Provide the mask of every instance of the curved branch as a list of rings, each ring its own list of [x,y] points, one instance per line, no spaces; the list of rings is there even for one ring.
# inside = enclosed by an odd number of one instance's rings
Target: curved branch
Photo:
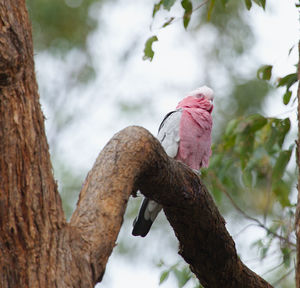
[[[129,127],[116,134],[109,142],[100,154],[93,168],[88,175],[81,191],[77,209],[72,217],[70,224],[78,233],[83,240],[80,246],[90,257],[94,284],[101,279],[108,258],[111,253],[123,220],[126,204],[130,195],[138,189],[146,196],[162,204],[166,215],[180,243],[180,253],[196,275],[204,287],[272,287],[268,283],[244,265],[237,256],[234,242],[225,227],[225,222],[214,203],[212,198],[203,183],[191,169],[181,163],[167,157],[159,142],[146,130],[140,127]]]

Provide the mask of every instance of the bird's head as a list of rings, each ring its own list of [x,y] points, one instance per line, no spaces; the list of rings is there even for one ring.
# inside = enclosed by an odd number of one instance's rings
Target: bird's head
[[[192,96],[197,98],[201,98],[203,97],[208,100],[212,102],[214,98],[214,94],[213,90],[209,87],[205,86],[202,86],[190,92],[189,92],[187,96]]]
[[[213,107],[214,93],[212,89],[206,86],[202,86],[192,91],[187,94],[187,97],[191,96],[197,98],[195,99],[204,100],[204,105],[206,110],[211,113],[213,109]]]

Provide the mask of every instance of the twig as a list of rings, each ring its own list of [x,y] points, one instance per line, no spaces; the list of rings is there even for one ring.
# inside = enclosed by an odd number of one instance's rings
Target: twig
[[[239,212],[247,219],[254,221],[257,225],[258,226],[264,229],[270,234],[281,240],[290,245],[294,247],[296,247],[296,244],[292,242],[288,241],[290,240],[282,236],[271,230],[259,220],[249,215],[238,206],[235,202],[231,196],[226,190],[222,184],[219,180],[214,173],[210,173],[211,176],[213,176],[217,183],[218,188],[225,194],[230,201],[231,203],[238,212]]]
[[[252,226],[256,226],[256,224],[252,223],[249,224],[244,227],[238,232],[234,235],[233,234],[233,238],[236,238],[242,233],[250,227]]]
[[[199,9],[203,6],[207,4],[209,1],[210,0],[206,0],[204,1],[198,5],[195,9],[192,10],[193,12]]]
[[[294,270],[294,268],[291,269],[285,274],[275,282],[273,283],[273,287],[274,286],[278,285],[281,281],[291,274]]]
[[[261,261],[264,260],[260,257],[262,256],[257,256],[257,257],[245,260],[243,261],[248,264],[251,263],[256,262],[260,262],[259,267],[257,268],[261,267]],[[267,255],[269,259],[269,261],[271,261],[270,258],[271,257],[275,256],[277,258],[281,256],[281,252],[277,250],[275,251],[273,251]]]
[[[264,276],[269,273],[275,270],[280,267],[284,264],[282,261],[281,263],[273,267],[267,271],[262,274],[262,276]]]
[[[185,17],[183,16],[179,17],[175,17],[173,16],[169,18],[161,27],[157,28],[153,28],[153,30],[160,29],[164,28],[164,27],[168,26],[170,25],[169,24],[177,22],[178,21],[183,19]],[[192,10],[191,14],[195,12],[195,11],[199,9],[203,6],[207,4],[210,0],[204,0],[204,1],[197,6],[197,7]],[[167,22],[168,24],[168,25],[165,25]],[[152,24],[151,25],[152,27]],[[152,31],[152,28],[151,29]]]

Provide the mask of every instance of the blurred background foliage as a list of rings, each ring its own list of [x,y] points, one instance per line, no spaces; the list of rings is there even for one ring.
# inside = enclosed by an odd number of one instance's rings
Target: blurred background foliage
[[[272,66],[259,63],[251,58],[251,52],[255,43],[255,35],[247,14],[252,5],[265,6],[265,1],[259,0],[186,1],[162,0],[153,3],[153,21],[158,20],[163,10],[168,11],[168,16],[163,23],[166,28],[178,19],[171,13],[182,9],[182,17],[178,18],[190,35],[190,41],[194,41],[199,47],[199,55],[195,57],[204,73],[201,82],[213,87],[216,91],[217,97],[214,114],[213,154],[209,168],[202,171],[202,176],[223,214],[234,223],[243,219],[245,228],[252,225],[256,225],[265,231],[265,236],[252,244],[257,248],[259,261],[276,254],[277,258],[272,260],[274,264],[264,277],[273,283],[277,281],[277,287],[292,287],[293,263],[295,248],[295,239],[293,229],[293,219],[295,211],[295,198],[296,164],[291,162],[295,148],[294,141],[296,137],[291,131],[291,122],[289,117],[264,117],[264,106],[267,98],[278,87],[286,87],[283,101],[287,106],[295,97],[292,93],[291,87],[296,83],[295,74],[284,76],[272,82]],[[61,84],[49,90],[39,90],[47,113],[52,120],[47,131],[55,174],[58,180],[66,214],[68,219],[74,208],[81,185],[85,176],[83,171],[74,169],[71,163],[65,163],[62,159],[59,147],[60,135],[71,127],[73,122],[87,112],[87,105],[93,98],[78,99],[70,91],[84,89],[92,82],[101,77],[101,73],[95,67],[93,56],[87,48],[88,36],[96,30],[105,29],[105,24],[95,11],[101,11],[108,3],[117,5],[121,1],[77,0],[26,0],[33,27],[34,46],[37,54],[49,53],[58,59],[67,59],[70,52],[78,54],[78,63],[69,63],[66,77]],[[181,260],[166,264],[163,260],[150,256],[161,271],[160,284],[166,283],[170,274],[176,279],[178,287],[201,287],[188,268]],[[128,232],[131,228],[131,223],[138,210],[139,201],[130,201],[125,221],[115,251],[125,256],[143,251],[143,244],[129,240]],[[162,235],[176,251],[176,242],[167,222],[160,218],[151,231],[158,238]],[[120,99],[116,113],[128,115],[135,113],[143,113],[143,100],[139,99],[136,103]],[[119,65],[125,67],[130,58],[135,57],[136,49],[126,49],[126,56],[119,61]],[[152,48],[153,40],[145,49],[145,59],[151,59],[156,56]],[[207,33],[206,45],[197,40],[202,33]],[[222,89],[218,90],[217,82],[222,82]],[[66,111],[66,105],[72,107]],[[144,101],[149,103],[149,98]]]
[[[33,37],[35,49],[39,50],[50,49],[54,52],[65,53],[75,46],[75,47],[84,48],[86,43],[86,38],[91,31],[97,27],[97,20],[90,17],[89,12],[92,5],[101,5],[106,1],[92,0],[54,0],[50,1],[44,0],[28,0],[27,3],[28,10],[31,18],[33,31]]]

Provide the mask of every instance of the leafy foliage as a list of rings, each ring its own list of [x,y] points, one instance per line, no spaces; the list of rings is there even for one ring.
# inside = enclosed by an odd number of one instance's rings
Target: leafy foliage
[[[75,46],[80,47],[84,47],[86,38],[89,32],[96,27],[96,21],[87,16],[90,8],[91,4],[105,2],[100,0],[87,0],[83,1],[79,0],[64,0],[66,1],[56,0],[47,1],[41,0],[28,0],[26,2],[32,23],[34,43],[35,49],[42,50],[51,48],[51,47],[63,52],[67,52],[70,48]]]
[[[273,245],[278,245],[282,257],[281,264],[286,268],[290,267],[295,249],[292,237],[293,229],[293,216],[295,208],[290,199],[293,189],[295,178],[289,167],[294,149],[294,144],[287,148],[287,135],[290,130],[291,123],[289,118],[282,119],[262,116],[258,112],[266,95],[273,88],[270,83],[264,82],[272,79],[273,65],[262,65],[257,72],[257,78],[235,83],[231,97],[224,104],[224,110],[230,111],[229,115],[224,115],[225,119],[234,114],[238,116],[229,122],[227,127],[221,127],[225,120],[218,126],[221,131],[226,131],[215,143],[209,169],[202,170],[202,176],[219,203],[226,197],[243,215],[267,232],[266,237],[253,244],[260,249],[261,260],[267,257]],[[200,16],[211,22],[219,31],[218,46],[223,48],[210,53],[207,58],[226,62],[222,59],[228,59],[227,68],[228,74],[232,73],[233,68],[230,63],[233,58],[249,49],[250,38],[235,36],[241,31],[247,33],[248,26],[240,27],[243,22],[241,14],[240,1],[230,0],[214,1],[216,0],[202,1],[199,6],[193,9],[192,3],[187,7],[188,1],[180,1],[184,10],[183,25],[186,30],[194,12],[203,5],[207,5],[207,9],[200,10]],[[297,82],[297,73],[292,73],[279,79],[277,86],[287,88],[282,100],[285,105],[289,104],[292,97],[291,87]],[[266,9],[266,0],[244,0],[244,7],[250,11],[254,4]],[[160,279],[162,284],[175,270],[176,264],[163,272]],[[250,216],[246,210],[257,215],[262,215],[264,220],[259,220]],[[173,23],[176,18],[172,17],[161,27],[165,27]],[[231,39],[244,39],[239,42],[230,42]],[[238,23],[236,27],[232,24],[233,19]],[[231,21],[230,29],[227,29],[229,21]],[[157,5],[156,12],[160,9]],[[229,43],[234,43],[231,48]]]
[[[193,2],[190,0],[181,0],[181,5],[184,10],[183,17],[182,15],[183,25],[186,30],[190,22],[191,17],[193,13],[204,5],[208,4],[207,15],[206,19],[210,22],[212,14],[215,8],[217,10],[219,6],[221,6],[223,10],[224,14],[227,13],[229,14],[229,10],[226,9],[229,3],[233,3],[234,6],[237,0],[224,0],[218,1],[212,0],[207,0],[200,3],[197,7],[193,8]],[[152,15],[153,19],[162,7],[169,12],[176,2],[176,0],[161,0],[157,3],[153,5]],[[249,11],[252,6],[252,1],[265,10],[266,0],[244,0],[246,6]],[[170,17],[161,27],[164,28],[171,24],[176,17]],[[219,1],[220,2],[221,5],[219,5]],[[147,57],[144,59],[148,59]]]
[[[220,143],[213,147],[214,152],[211,161],[210,168],[203,173],[204,177],[211,187],[217,199],[220,199],[220,185],[235,194],[239,191],[248,190],[249,193],[260,194],[258,197],[271,193],[270,206],[277,200],[284,207],[290,206],[289,197],[291,190],[292,181],[283,182],[282,177],[289,177],[286,173],[286,168],[290,160],[292,152],[294,147],[292,146],[287,150],[281,150],[286,136],[290,129],[290,122],[289,118],[284,119],[272,118],[266,118],[258,114],[253,114],[247,117],[243,117],[230,121],[227,126],[225,133]],[[261,210],[262,214],[266,207],[257,206],[256,209]],[[244,197],[248,198],[247,193]]]
[[[184,287],[188,282],[190,286],[191,284],[195,288],[203,288],[203,287],[196,278],[194,274],[190,271],[189,267],[181,262],[179,262],[171,266],[165,265],[163,261],[161,259],[161,262],[157,265],[162,268],[163,267],[164,269],[161,273],[159,284],[160,285],[164,283],[169,277],[171,275],[175,276],[177,283],[178,287],[180,288]]]
[[[277,87],[284,87],[286,88],[286,92],[283,96],[283,102],[286,106],[290,102],[292,95],[292,91],[289,91],[291,87],[298,82],[298,78],[297,71],[294,73],[292,73],[285,76],[277,80]],[[271,65],[262,65],[257,71],[257,78],[263,80],[270,80],[272,75],[272,70],[273,66]]]
[[[286,91],[283,97],[283,102],[286,106],[289,103],[292,96],[292,91],[291,93],[290,89],[294,84],[298,82],[298,77],[297,73],[291,73],[293,74],[289,74],[279,79],[277,86],[278,87],[286,87]]]

